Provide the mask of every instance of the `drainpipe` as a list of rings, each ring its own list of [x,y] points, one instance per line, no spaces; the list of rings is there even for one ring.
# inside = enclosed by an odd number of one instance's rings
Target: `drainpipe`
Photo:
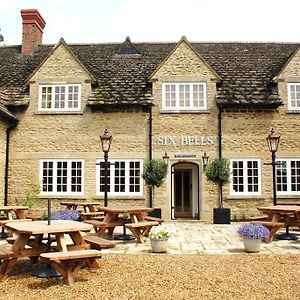
[[[219,158],[223,157],[222,156],[222,113],[223,109],[222,105],[219,105],[218,108],[218,142]],[[219,186],[219,193],[220,191],[219,200],[219,207],[222,208],[223,206],[222,200],[223,198],[223,191],[222,186]]]
[[[6,148],[5,167],[4,188],[4,206],[7,206],[8,204],[8,178],[9,160],[9,154],[10,136],[10,132],[17,126],[18,122],[16,121],[13,125],[9,126],[6,130]]]
[[[149,160],[152,160],[152,135],[153,137],[152,130],[152,120],[153,122],[152,113],[152,105],[149,105]],[[152,188],[153,187],[149,187],[149,205],[151,209],[153,206]]]
[[[223,108],[220,104],[218,107],[219,112],[218,110],[218,144],[219,158],[223,157],[222,156],[222,114]]]

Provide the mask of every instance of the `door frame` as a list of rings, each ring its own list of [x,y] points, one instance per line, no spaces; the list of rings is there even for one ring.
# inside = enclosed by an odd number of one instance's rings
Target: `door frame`
[[[191,203],[195,203],[197,204],[198,221],[199,219],[200,221],[200,179],[199,168],[199,164],[193,162],[187,161],[183,161],[172,164],[171,167],[171,208],[170,206],[171,212],[171,220],[175,220],[175,194],[173,189],[175,185],[174,182],[174,169],[179,165],[185,165],[185,169],[190,169],[188,165],[192,165],[191,166],[190,168],[192,172],[192,179],[194,175],[197,175],[196,184],[197,184],[196,197],[195,195],[196,201],[197,202],[194,202],[194,194],[192,191],[192,196]],[[193,166],[196,167],[195,170],[191,167]],[[192,210],[192,214],[193,216],[193,212]]]

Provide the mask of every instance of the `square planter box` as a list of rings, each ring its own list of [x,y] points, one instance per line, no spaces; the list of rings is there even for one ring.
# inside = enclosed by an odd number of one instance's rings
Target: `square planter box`
[[[231,222],[231,212],[230,208],[214,208],[213,211],[213,223],[216,224],[230,224]]]

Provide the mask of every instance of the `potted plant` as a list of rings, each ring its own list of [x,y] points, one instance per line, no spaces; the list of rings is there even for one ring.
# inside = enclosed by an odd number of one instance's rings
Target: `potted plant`
[[[152,227],[152,228],[149,234],[152,250],[153,252],[158,253],[163,253],[167,251],[168,241],[168,240],[171,235],[166,229],[166,228],[160,225],[158,226]]]
[[[266,239],[270,237],[270,232],[266,227],[259,223],[246,223],[239,227],[237,231],[238,233],[243,239],[245,250],[247,252],[259,252],[262,240],[262,239]]]
[[[167,167],[166,163],[162,160],[151,160],[146,162],[144,168],[142,176],[145,181],[146,185],[150,186],[150,207],[153,207],[152,199],[154,198],[154,187],[160,187],[164,181],[165,178],[167,174]],[[155,215],[151,215],[153,216],[161,218],[161,216],[160,209],[155,209]]]
[[[230,170],[229,166],[230,164],[229,160],[223,157],[214,160],[206,168],[205,172],[207,179],[215,184],[219,187],[218,208],[214,208],[213,212],[214,220],[214,224],[230,224],[230,208],[223,208],[223,195],[222,190],[223,186],[229,182]]]

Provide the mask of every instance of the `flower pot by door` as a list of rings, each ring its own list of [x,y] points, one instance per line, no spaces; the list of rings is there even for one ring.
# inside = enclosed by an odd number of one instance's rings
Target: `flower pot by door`
[[[167,251],[168,242],[168,238],[163,238],[161,239],[150,239],[152,250],[153,252],[158,253],[163,253]]]
[[[245,238],[243,239],[245,250],[246,252],[250,253],[259,252],[261,245],[262,239]]]

